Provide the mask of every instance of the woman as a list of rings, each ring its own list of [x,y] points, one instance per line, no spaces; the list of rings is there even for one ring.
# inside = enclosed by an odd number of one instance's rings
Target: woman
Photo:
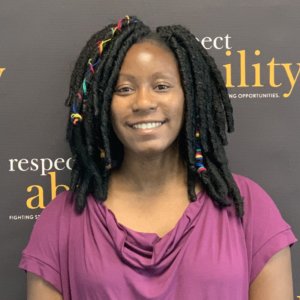
[[[70,106],[70,121],[68,127],[68,138],[74,159],[70,192],[64,192],[48,205],[36,223],[29,244],[23,252],[20,267],[28,271],[28,299],[185,299],[226,300],[293,299],[290,254],[289,248],[296,240],[289,226],[282,218],[273,202],[263,189],[248,178],[230,173],[223,146],[227,143],[225,130],[233,131],[232,109],[222,77],[213,60],[193,35],[181,26],[158,27],[155,33],[136,18],[129,16],[93,35],[80,55],[71,78],[70,93],[66,103]]]

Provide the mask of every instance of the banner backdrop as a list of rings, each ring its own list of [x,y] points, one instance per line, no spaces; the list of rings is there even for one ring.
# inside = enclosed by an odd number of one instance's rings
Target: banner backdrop
[[[135,0],[70,1],[64,0],[43,1],[33,0],[16,1],[2,0],[0,14],[0,74],[1,182],[2,198],[0,203],[1,257],[0,282],[1,286],[1,299],[25,299],[25,274],[17,268],[21,251],[27,243],[33,224],[43,208],[60,192],[68,188],[70,171],[72,163],[65,139],[65,130],[68,114],[63,102],[67,96],[70,74],[80,50],[92,33],[126,15],[136,15],[152,27],[170,24],[182,24],[191,30],[215,59],[224,76],[234,107],[236,130],[230,137],[227,151],[232,171],[252,178],[265,188],[275,201],[285,219],[292,227],[298,239],[300,238],[299,201],[300,188],[299,179],[300,158],[299,154],[300,104],[300,21],[300,1],[276,0],[255,1],[223,0],[198,1],[194,0],[182,1],[167,0],[163,1]],[[292,247],[295,296],[300,295],[300,244]]]

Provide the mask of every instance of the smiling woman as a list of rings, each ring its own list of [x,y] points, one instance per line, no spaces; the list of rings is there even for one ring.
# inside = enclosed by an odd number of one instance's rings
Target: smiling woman
[[[290,227],[283,219],[273,201],[261,187],[250,179],[230,172],[224,148],[227,142],[226,131],[233,131],[232,108],[222,76],[215,63],[194,35],[180,25],[158,27],[154,33],[136,17],[126,17],[94,34],[80,54],[71,78],[70,93],[67,101],[70,111],[67,135],[74,159],[71,180],[71,191],[62,193],[47,206],[36,223],[29,242],[22,255],[20,267],[28,272],[28,299],[79,299],[149,299],[226,300],[293,299],[289,246],[297,241]]]
[[[141,157],[146,154],[153,157],[173,155],[175,157],[179,147],[171,147],[177,138],[182,127],[184,112],[184,95],[180,80],[180,76],[176,60],[173,53],[157,43],[147,41],[133,45],[127,53],[123,62],[112,100],[111,109],[113,130],[123,145],[126,159],[131,155]]]

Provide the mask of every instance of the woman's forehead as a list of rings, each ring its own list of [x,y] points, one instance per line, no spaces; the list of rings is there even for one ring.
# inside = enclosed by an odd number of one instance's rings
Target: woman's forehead
[[[171,51],[164,48],[156,44],[150,43],[147,40],[146,42],[134,44],[128,51],[125,57],[120,70],[119,74],[119,78],[130,79],[139,75],[148,75],[155,79],[157,77],[173,78],[174,76],[178,76],[178,65],[175,56]]]

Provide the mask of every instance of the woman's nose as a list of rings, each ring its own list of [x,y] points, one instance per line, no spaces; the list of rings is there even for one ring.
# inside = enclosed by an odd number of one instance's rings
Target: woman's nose
[[[135,112],[146,112],[156,110],[157,106],[157,101],[156,103],[155,95],[147,88],[141,88],[136,94],[132,107],[132,110]]]

